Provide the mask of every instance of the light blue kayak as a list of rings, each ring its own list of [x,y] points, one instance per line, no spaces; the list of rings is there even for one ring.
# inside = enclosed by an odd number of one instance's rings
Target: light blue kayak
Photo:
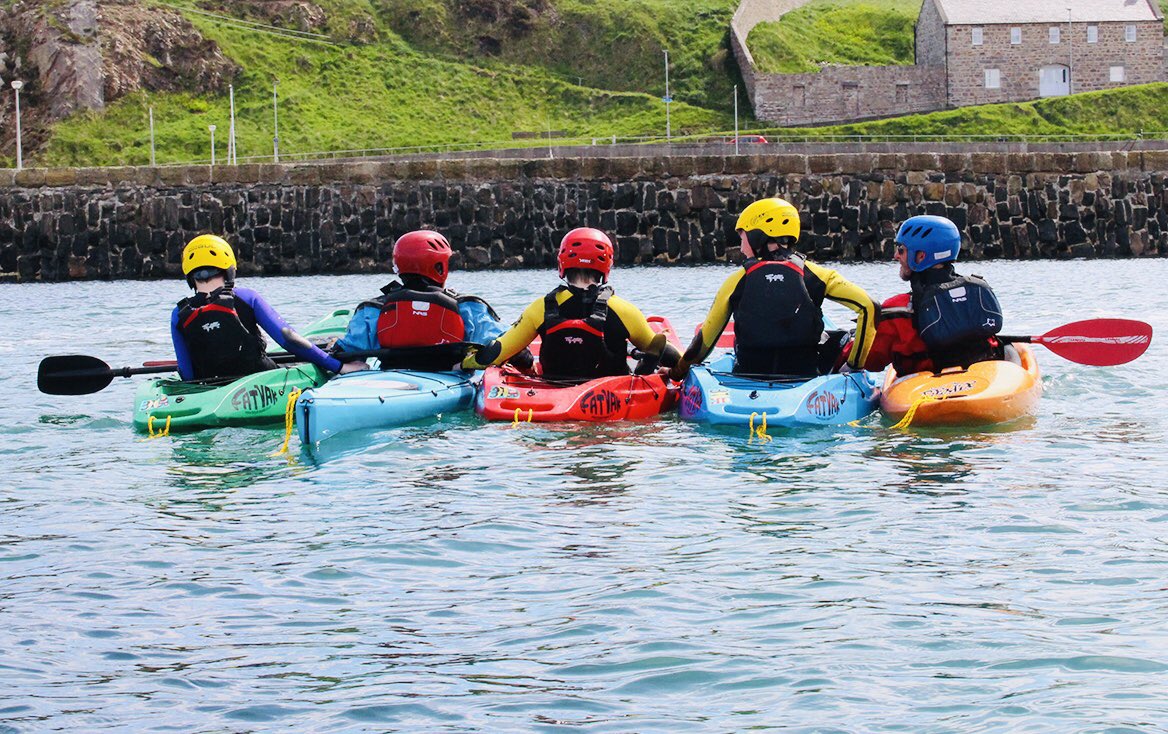
[[[880,392],[868,371],[826,375],[808,379],[796,378],[783,379],[732,375],[734,355],[727,353],[708,363],[692,367],[682,386],[679,410],[682,419],[718,424],[742,424],[761,423],[764,417],[769,427],[843,424],[862,418],[878,408]]]
[[[343,432],[384,428],[435,417],[440,414],[470,409],[476,392],[472,373],[460,371],[444,372],[429,372],[402,370],[371,370],[337,376],[322,386],[304,392],[297,402],[295,416],[298,434],[303,445],[312,446],[332,436]]]

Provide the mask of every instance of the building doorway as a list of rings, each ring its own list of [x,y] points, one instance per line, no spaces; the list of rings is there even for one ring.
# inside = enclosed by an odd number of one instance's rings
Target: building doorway
[[[1051,65],[1040,68],[1039,97],[1063,96],[1070,94],[1070,75],[1069,68],[1064,65]]]

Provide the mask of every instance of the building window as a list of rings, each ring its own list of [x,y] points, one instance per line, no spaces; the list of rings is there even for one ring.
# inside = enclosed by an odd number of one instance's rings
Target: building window
[[[1125,73],[1125,67],[1122,65],[1110,66],[1110,81],[1114,83],[1121,83],[1126,81]]]
[[[1060,44],[1060,27],[1049,27],[1049,44]]]
[[[986,89],[999,89],[1001,85],[1000,70],[998,69],[984,69],[984,85]]]
[[[1125,25],[1125,42],[1135,42],[1137,39],[1137,26],[1133,24]]]
[[[1012,27],[1010,33],[1011,45],[1017,45],[1022,43],[1022,29],[1019,27]]]
[[[1091,25],[1087,27],[1087,43],[1098,43],[1098,26]]]
[[[983,27],[973,27],[971,30],[972,46],[978,46],[983,45]]]
[[[909,96],[909,83],[905,82],[899,82],[896,84],[895,99],[897,104],[907,104]]]

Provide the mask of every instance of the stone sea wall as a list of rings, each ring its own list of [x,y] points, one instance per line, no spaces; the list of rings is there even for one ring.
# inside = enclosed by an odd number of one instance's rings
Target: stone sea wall
[[[739,258],[733,226],[738,212],[756,198],[781,195],[803,212],[800,248],[820,260],[883,260],[891,257],[896,225],[911,215],[926,213],[950,216],[964,232],[967,258],[1122,257],[1168,255],[1168,150],[1060,153],[874,153],[596,158],[435,160],[217,167],[0,171],[0,279],[11,282],[178,277],[181,247],[199,232],[223,233],[236,247],[242,274],[387,272],[393,239],[412,228],[435,228],[447,235],[456,251],[454,268],[473,269],[551,266],[561,235],[575,226],[596,226],[612,234],[621,264],[720,262]]]

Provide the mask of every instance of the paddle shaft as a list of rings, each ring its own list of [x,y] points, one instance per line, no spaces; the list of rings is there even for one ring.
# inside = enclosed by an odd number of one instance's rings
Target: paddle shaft
[[[47,356],[41,363],[38,372],[38,388],[44,393],[73,395],[90,394],[104,389],[116,377],[127,377],[144,374],[160,374],[174,372],[177,365],[173,363],[138,367],[111,368],[103,360],[85,355]],[[347,362],[374,357],[383,359],[392,356],[432,353],[435,347],[403,347],[343,352],[332,355],[342,362]],[[273,361],[280,362],[304,361],[295,355],[276,355]],[[439,346],[443,348],[460,347],[465,348],[482,346],[474,343],[463,342]]]

